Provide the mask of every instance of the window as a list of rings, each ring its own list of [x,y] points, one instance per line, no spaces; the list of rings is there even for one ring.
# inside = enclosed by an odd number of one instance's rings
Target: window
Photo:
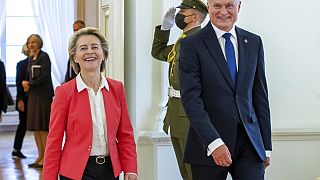
[[[6,7],[6,13],[5,17],[4,30],[2,36],[2,41],[0,45],[1,47],[1,58],[4,62],[6,66],[7,84],[15,84],[16,66],[17,62],[26,58],[21,52],[22,46],[26,41],[27,37],[31,34],[38,33],[36,24],[35,20],[38,16],[39,12],[32,10],[37,6],[37,1],[33,0],[7,0]]]

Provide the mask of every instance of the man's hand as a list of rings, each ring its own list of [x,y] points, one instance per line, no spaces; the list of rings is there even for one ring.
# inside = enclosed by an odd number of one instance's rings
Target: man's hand
[[[270,164],[270,157],[266,157],[268,158],[263,162],[265,170]]]
[[[134,174],[127,174],[124,176],[124,180],[138,180],[137,176]]]
[[[175,11],[176,11],[175,7],[170,8],[168,11],[167,11],[165,15],[161,26],[161,30],[170,30],[173,26],[175,22],[174,17],[175,19]]]
[[[17,105],[18,109],[19,110],[22,112],[26,111],[25,110],[25,108],[23,100],[19,100],[18,103],[18,107]]]
[[[230,166],[232,162],[231,155],[226,145],[224,144],[220,146],[212,152],[211,156],[212,156],[215,162],[218,166],[228,167]]]

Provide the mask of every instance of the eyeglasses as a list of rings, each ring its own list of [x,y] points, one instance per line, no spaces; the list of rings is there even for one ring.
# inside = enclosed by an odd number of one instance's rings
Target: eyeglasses
[[[232,2],[228,3],[227,3],[223,5],[223,4],[216,3],[212,3],[211,5],[214,9],[219,10],[220,10],[224,5],[225,9],[230,10],[235,8],[237,4],[236,2],[230,3]]]

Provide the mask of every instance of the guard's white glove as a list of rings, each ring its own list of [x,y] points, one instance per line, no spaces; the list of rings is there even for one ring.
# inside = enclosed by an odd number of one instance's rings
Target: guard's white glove
[[[161,26],[161,30],[170,30],[173,26],[175,22],[175,11],[176,11],[175,7],[170,8],[168,11],[167,11],[165,15]]]

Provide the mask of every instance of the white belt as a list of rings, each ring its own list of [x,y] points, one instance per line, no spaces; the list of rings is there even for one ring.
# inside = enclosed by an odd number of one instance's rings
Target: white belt
[[[174,88],[170,86],[168,89],[168,94],[170,98],[174,97],[177,98],[181,98],[180,91],[179,90],[175,90]]]

